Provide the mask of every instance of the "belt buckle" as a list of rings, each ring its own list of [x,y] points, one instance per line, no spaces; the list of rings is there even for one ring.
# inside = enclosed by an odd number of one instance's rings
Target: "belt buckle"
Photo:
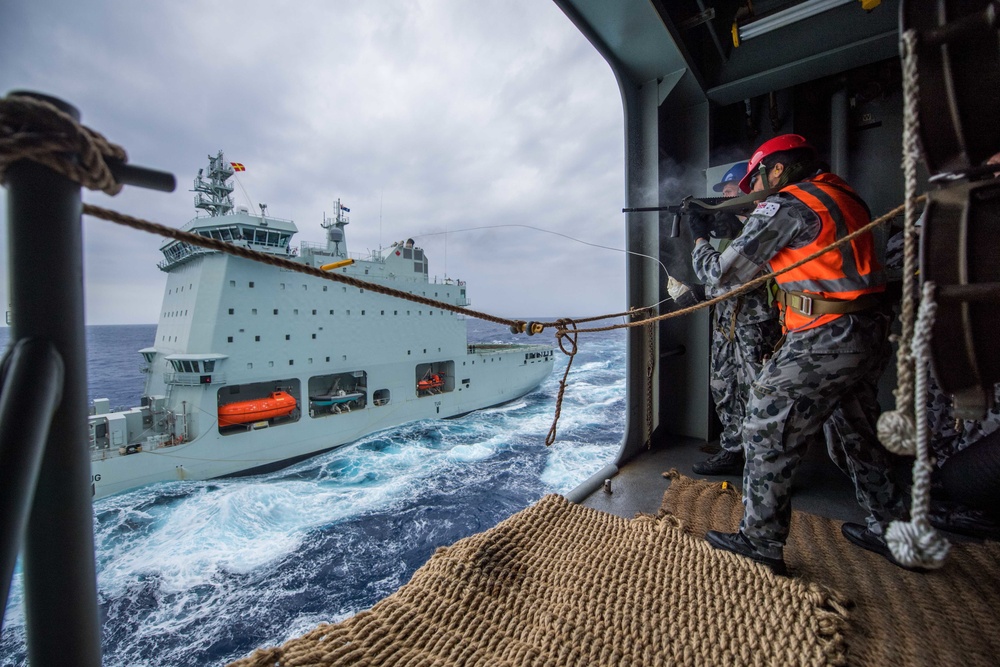
[[[803,294],[796,295],[799,299],[799,304],[797,307],[803,315],[811,316],[813,312],[813,299]]]

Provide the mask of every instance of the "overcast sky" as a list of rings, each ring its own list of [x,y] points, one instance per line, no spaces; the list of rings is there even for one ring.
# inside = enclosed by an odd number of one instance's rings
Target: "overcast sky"
[[[624,309],[624,255],[521,227],[460,231],[474,226],[529,225],[604,246],[623,248],[623,135],[620,96],[610,68],[551,0],[302,0],[292,3],[240,0],[140,2],[136,0],[6,0],[0,30],[0,90],[32,89],[65,99],[82,111],[83,123],[127,149],[132,163],[173,172],[179,188],[170,194],[127,188],[116,198],[87,191],[85,201],[178,227],[194,217],[192,180],[217,150],[246,166],[235,193],[237,206],[267,205],[271,215],[296,221],[299,241],[323,241],[320,222],[338,197],[350,209],[349,250],[363,253],[412,236],[431,258],[430,275],[467,280],[472,307],[502,316],[580,316]],[[157,267],[159,238],[88,217],[84,218],[86,309],[88,324],[156,323],[166,277]],[[2,194],[3,254],[6,259],[6,195]],[[0,295],[7,296],[7,271],[0,278]]]

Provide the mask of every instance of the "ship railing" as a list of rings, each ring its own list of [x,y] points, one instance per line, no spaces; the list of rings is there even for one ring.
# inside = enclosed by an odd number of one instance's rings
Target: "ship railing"
[[[183,244],[180,249],[171,252],[171,257],[162,261],[157,264],[158,268],[165,271],[170,268],[186,262],[199,255],[219,252],[195,246],[191,246],[187,244]]]
[[[169,372],[164,374],[164,382],[170,385],[191,386],[217,384],[225,384],[226,380],[225,373],[218,372],[206,373],[178,372]]]
[[[327,244],[325,243],[305,241],[300,241],[300,251],[303,256],[307,254],[321,254],[327,251]]]
[[[301,256],[306,257],[313,255],[329,255],[330,253],[326,242],[319,242],[301,241],[299,245]],[[348,252],[346,257],[357,261],[380,262],[384,261],[379,252],[375,251],[369,254],[353,252]]]
[[[255,251],[277,255],[284,255],[293,257],[298,255],[298,251],[296,248],[278,243],[274,244],[270,243],[258,243],[254,241],[233,241],[233,245],[241,245]]]
[[[265,216],[252,215],[246,210],[240,211],[233,211],[225,215],[234,216],[242,214],[246,215],[251,218],[255,218],[265,221],[275,221],[294,224],[294,220],[283,218],[269,214]],[[209,220],[214,223],[226,216],[215,216],[208,214],[204,215],[197,212],[194,217],[190,219],[189,224]]]
[[[169,245],[166,251],[170,256],[157,264],[158,268],[165,271],[169,268],[182,264],[200,255],[216,253],[219,251],[191,245],[186,243],[178,243]],[[254,241],[248,241],[241,239],[232,239],[230,243],[261,252],[279,255],[295,256],[299,253],[295,248],[279,243],[258,243]]]

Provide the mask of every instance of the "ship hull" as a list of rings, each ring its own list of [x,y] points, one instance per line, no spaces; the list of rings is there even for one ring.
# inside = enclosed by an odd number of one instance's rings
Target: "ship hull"
[[[468,382],[458,390],[427,396],[411,385],[411,396],[379,406],[370,403],[363,408],[321,417],[305,413],[295,422],[276,420],[258,428],[250,425],[233,433],[233,427],[209,427],[199,436],[189,441],[142,448],[128,455],[112,449],[96,454],[92,460],[92,486],[95,500],[130,489],[155,483],[186,480],[198,480],[258,474],[274,471],[355,441],[369,434],[417,420],[454,418],[481,409],[513,401],[535,389],[551,372],[553,361],[551,351],[547,346],[512,345],[467,355]],[[406,369],[373,368],[368,381],[395,376],[406,377]],[[207,394],[206,404],[215,399]]]

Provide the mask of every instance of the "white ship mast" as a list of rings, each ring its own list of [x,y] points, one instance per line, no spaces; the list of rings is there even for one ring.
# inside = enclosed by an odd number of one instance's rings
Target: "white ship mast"
[[[347,251],[346,236],[343,228],[349,223],[349,219],[344,213],[349,211],[350,209],[343,207],[339,198],[335,202],[334,218],[326,218],[325,214],[321,227],[327,230],[327,250],[331,256],[347,258]]]
[[[226,161],[221,149],[216,157],[208,156],[209,162],[208,182],[203,179],[203,169],[199,169],[198,174],[194,181],[194,190],[197,194],[194,199],[195,207],[206,211],[213,217],[226,215],[231,212],[234,207],[232,198],[233,186],[226,181],[234,175],[234,170],[230,163]]]

